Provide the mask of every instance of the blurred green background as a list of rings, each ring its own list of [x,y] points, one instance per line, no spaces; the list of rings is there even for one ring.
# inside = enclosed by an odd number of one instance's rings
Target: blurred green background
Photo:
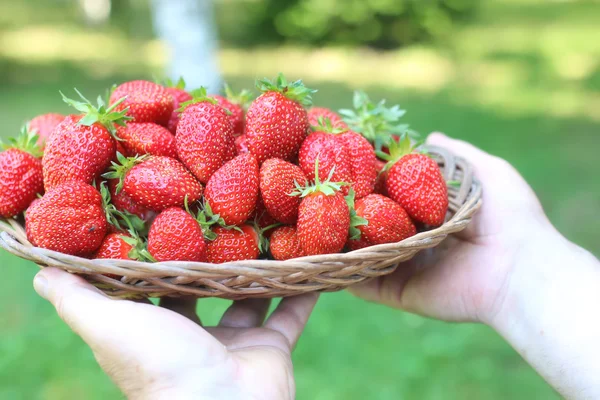
[[[422,133],[438,130],[468,141],[513,163],[535,189],[554,225],[570,239],[600,256],[600,186],[598,156],[600,146],[600,3],[596,1],[500,0],[481,2],[473,0],[418,1],[368,0],[217,0],[216,13],[222,42],[219,58],[223,74],[234,87],[251,86],[255,78],[283,72],[319,89],[315,103],[335,108],[350,106],[351,90],[364,87],[374,99],[384,98],[409,110],[405,120]],[[558,397],[491,329],[478,325],[445,324],[365,303],[345,293],[324,294],[294,355],[299,399],[548,399]],[[113,1],[111,18],[90,23],[75,0],[0,1],[0,136],[15,135],[23,122],[41,112],[67,111],[57,92],[76,86],[88,94],[101,93],[113,82],[162,74],[170,56],[166,47],[154,37],[146,0]],[[59,320],[50,306],[36,296],[31,286],[36,266],[1,252],[0,261],[4,278],[0,295],[0,399],[95,399],[120,398],[119,392],[97,366],[90,350]],[[199,310],[204,322],[215,323],[229,303],[222,300],[200,300]]]

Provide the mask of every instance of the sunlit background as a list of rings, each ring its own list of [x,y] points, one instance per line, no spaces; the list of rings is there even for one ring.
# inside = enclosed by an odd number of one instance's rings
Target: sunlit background
[[[501,0],[215,0],[213,25],[218,29],[218,64],[223,76],[234,88],[252,87],[255,78],[285,73],[289,78],[303,78],[309,86],[318,88],[314,103],[336,109],[349,106],[352,89],[363,88],[375,99],[385,98],[407,109],[406,122],[423,134],[439,129],[511,161],[534,187],[553,223],[569,238],[600,256],[600,162],[600,1]],[[549,399],[557,397],[523,360],[490,329],[476,325],[459,325],[436,322],[360,301],[345,293],[324,294],[294,355],[299,399]],[[2,137],[15,135],[24,121],[43,112],[68,112],[57,92],[75,87],[90,95],[102,94],[110,84],[134,78],[152,79],[173,70],[174,48],[155,34],[159,16],[152,17],[150,0],[0,0],[0,116]],[[51,307],[35,295],[30,283],[36,271],[35,265],[0,252],[3,281],[0,292],[0,399],[117,399],[121,395],[95,363],[91,351],[58,319]],[[206,323],[215,323],[229,302],[201,299],[198,310]],[[180,36],[186,38],[186,27],[181,27]],[[200,51],[190,44],[190,55]]]

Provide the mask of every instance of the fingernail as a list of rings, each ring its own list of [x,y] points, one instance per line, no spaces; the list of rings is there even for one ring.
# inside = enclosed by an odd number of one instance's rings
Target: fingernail
[[[39,273],[35,276],[34,281],[34,288],[39,295],[43,298],[47,300],[48,282],[46,278],[46,277]]]

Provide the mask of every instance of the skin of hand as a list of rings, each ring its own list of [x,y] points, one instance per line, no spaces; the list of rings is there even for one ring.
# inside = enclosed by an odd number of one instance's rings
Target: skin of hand
[[[515,169],[504,160],[490,155],[467,143],[434,132],[428,139],[428,144],[444,147],[471,162],[483,188],[483,205],[466,230],[445,240],[440,246],[422,253],[409,262],[403,264],[393,273],[350,288],[352,293],[365,299],[429,317],[449,321],[482,322],[494,328],[560,393],[567,398],[600,398],[600,346],[600,324],[595,317],[600,299],[600,262],[591,254],[566,240],[550,223],[533,191]]]
[[[318,294],[308,294],[284,299],[264,323],[270,303],[267,299],[258,299],[237,301],[226,311],[217,327],[202,327],[195,310],[196,300],[162,299],[160,307],[149,303],[111,299],[81,278],[55,268],[45,268],[35,277],[34,286],[39,294],[53,304],[59,315],[91,348],[99,364],[129,399],[274,399],[294,399],[295,391],[291,352],[299,337],[317,300]]]

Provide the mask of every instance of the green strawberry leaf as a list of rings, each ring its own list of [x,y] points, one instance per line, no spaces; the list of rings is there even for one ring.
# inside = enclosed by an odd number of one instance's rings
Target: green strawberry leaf
[[[284,75],[280,73],[274,82],[266,78],[257,80],[256,83],[256,88],[261,92],[278,92],[283,94],[289,99],[297,102],[305,107],[310,107],[312,104],[312,95],[318,91],[316,90],[307,88],[303,83],[302,80],[298,80],[288,84],[288,82]]]
[[[21,150],[30,154],[36,158],[41,158],[43,154],[42,148],[37,144],[39,137],[36,130],[30,130],[27,124],[21,128],[20,133],[16,137],[8,138],[7,143],[5,143],[0,140],[0,147],[4,149],[8,149],[13,148]]]

